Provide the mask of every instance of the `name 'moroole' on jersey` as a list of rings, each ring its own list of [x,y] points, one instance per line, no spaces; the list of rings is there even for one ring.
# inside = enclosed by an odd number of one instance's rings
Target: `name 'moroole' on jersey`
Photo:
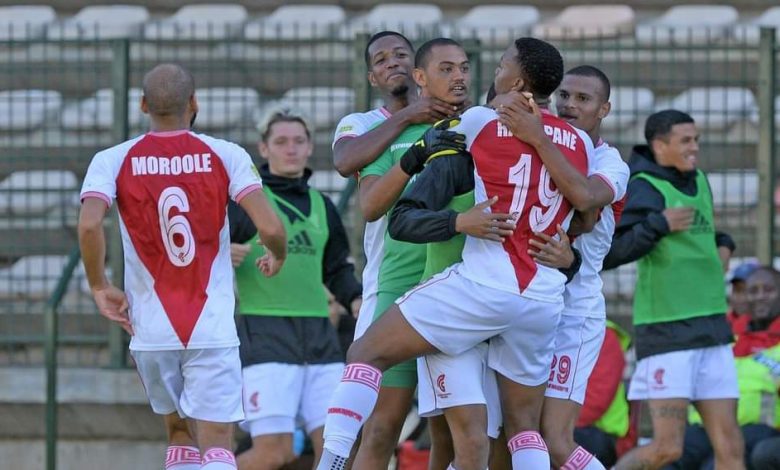
[[[117,199],[125,266],[125,289],[130,305],[130,317],[135,333],[130,342],[130,349],[147,351],[227,347],[239,345],[233,318],[234,312],[233,271],[230,258],[230,244],[226,208],[229,197],[238,202],[247,194],[261,188],[261,180],[248,154],[238,145],[185,130],[161,133],[148,133],[96,154],[89,166],[81,192],[81,199],[96,197],[110,204]]]
[[[515,232],[502,243],[467,236],[460,273],[475,282],[542,301],[557,302],[563,293],[565,276],[557,270],[537,264],[528,252],[530,239],[535,231],[555,236],[557,224],[567,228],[573,213],[572,205],[560,194],[535,149],[530,145],[515,138],[507,128],[499,123],[497,114],[493,109],[475,106],[462,115],[461,122],[454,130],[465,134],[467,147],[474,160],[475,188],[475,202],[479,203],[498,195],[498,201],[489,209],[494,212],[515,214],[517,225]],[[588,174],[589,155],[593,153],[593,144],[586,134],[551,114],[543,112],[543,130],[574,167],[584,175]]]

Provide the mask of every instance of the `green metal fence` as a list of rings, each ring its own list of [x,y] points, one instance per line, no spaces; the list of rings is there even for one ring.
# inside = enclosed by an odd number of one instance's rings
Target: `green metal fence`
[[[315,127],[314,185],[330,194],[343,210],[347,226],[352,230],[353,248],[359,260],[362,221],[348,198],[352,186],[332,170],[330,148],[336,121],[346,113],[375,107],[377,98],[366,81],[363,54],[367,33],[347,36],[302,27],[290,30],[222,32],[202,28],[162,38],[151,30],[135,38],[106,41],[53,38],[0,42],[0,307],[0,365],[37,366],[44,364],[45,311],[58,312],[58,362],[61,366],[120,367],[126,363],[125,337],[96,314],[80,265],[68,272],[76,242],[77,194],[87,166],[95,152],[144,131],[147,121],[138,109],[141,75],[155,64],[165,61],[180,62],[194,72],[200,108],[196,130],[237,142],[258,159],[256,122],[269,108],[285,104],[302,109]],[[668,106],[692,112],[702,130],[701,167],[708,171],[715,196],[717,227],[731,233],[739,246],[738,256],[771,260],[774,249],[774,166],[776,124],[774,104],[779,90],[775,69],[778,51],[772,30],[760,36],[703,34],[670,36],[662,33],[641,40],[633,36],[606,37],[562,37],[551,40],[562,50],[568,67],[588,63],[604,69],[613,82],[613,113],[604,123],[603,136],[628,158],[632,144],[641,143],[644,118],[655,110]],[[479,103],[492,78],[495,64],[511,38],[523,32],[450,31],[463,41],[473,62],[473,100]],[[627,267],[604,274],[610,314],[628,314],[633,290],[633,268]],[[121,254],[112,217],[109,264],[115,279],[121,279]],[[416,31],[411,35],[417,45],[440,32]],[[71,278],[54,298],[59,280]]]

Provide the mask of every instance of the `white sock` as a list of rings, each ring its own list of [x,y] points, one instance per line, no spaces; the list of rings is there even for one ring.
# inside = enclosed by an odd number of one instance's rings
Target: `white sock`
[[[599,460],[582,447],[578,446],[569,457],[560,470],[606,470]]]
[[[323,449],[321,457],[316,470],[344,470],[348,459],[346,457],[342,457],[335,455],[327,449]]]
[[[548,450],[542,437],[537,431],[524,431],[513,436],[508,442],[508,448],[511,454],[513,470],[549,470],[551,465]]]
[[[165,470],[199,470],[201,467],[201,457],[199,449],[197,447],[187,446],[179,446],[169,445],[166,451]]]
[[[226,449],[216,447],[207,450],[203,457],[201,464],[201,470],[237,470],[237,464],[233,452]]]
[[[376,403],[382,375],[381,371],[369,365],[356,363],[346,365],[342,379],[332,396],[326,419],[323,433],[324,441],[324,448],[328,450],[335,456],[348,458],[353,445],[362,426],[372,412]],[[330,470],[329,466],[323,466],[322,462],[317,468],[321,470]]]

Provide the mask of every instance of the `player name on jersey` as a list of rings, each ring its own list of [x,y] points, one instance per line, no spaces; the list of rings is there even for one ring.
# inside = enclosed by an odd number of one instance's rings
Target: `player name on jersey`
[[[553,142],[555,144],[563,146],[571,150],[575,150],[577,143],[578,136],[574,133],[566,129],[563,129],[559,127],[550,125],[545,125],[543,126],[545,134],[549,136]],[[509,129],[501,123],[497,123],[497,137],[513,137],[513,135]]]
[[[133,176],[144,175],[175,175],[197,173],[209,173],[212,171],[211,164],[211,153],[194,154],[186,154],[182,156],[163,157],[151,156],[146,156],[132,157],[131,160]]]

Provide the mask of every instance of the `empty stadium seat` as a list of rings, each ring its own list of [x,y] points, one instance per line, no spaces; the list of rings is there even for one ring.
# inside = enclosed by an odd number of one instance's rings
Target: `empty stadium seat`
[[[270,111],[284,107],[288,107],[299,112],[317,129],[327,128],[335,124],[342,117],[352,111],[354,104],[354,92],[351,88],[339,87],[302,87],[288,90],[281,99],[269,102],[258,112],[256,117],[258,122]]]
[[[526,35],[530,32],[532,26],[538,22],[540,15],[538,10],[535,6],[513,5],[480,5],[473,8],[455,22],[452,28],[452,34],[458,37],[477,37],[484,44],[505,45],[514,38]]]
[[[77,203],[79,186],[76,176],[71,171],[55,170],[36,170],[32,171],[17,171],[10,174],[7,178],[0,182],[0,215],[38,215],[57,207],[70,206]]]
[[[776,6],[768,9],[758,17],[746,23],[735,28],[735,34],[738,39],[743,39],[752,43],[757,43],[760,39],[760,27],[771,27],[780,30],[780,6]]]
[[[212,88],[202,88],[196,89],[195,96],[200,107],[195,125],[196,128],[223,129],[237,127],[253,127],[252,116],[258,106],[259,95],[257,91],[251,88],[233,87],[216,87]]]
[[[635,12],[629,5],[580,5],[567,7],[556,17],[533,28],[533,35],[553,39],[580,39],[621,36],[634,33],[635,23]]]
[[[62,105],[62,98],[59,91],[34,89],[24,89],[22,90],[12,90],[0,91],[0,131],[25,131],[37,129],[43,125],[48,117],[58,113]]]
[[[310,186],[324,193],[332,199],[334,203],[337,203],[341,192],[346,186],[349,180],[349,179],[341,176],[337,171],[333,170],[327,171],[322,170],[318,171],[314,171],[309,181]]]
[[[738,87],[692,87],[670,101],[657,103],[657,110],[672,108],[687,112],[694,118],[699,129],[718,131],[725,131],[730,126],[739,121],[749,119],[753,116],[757,108],[754,95],[749,89]]]
[[[640,87],[613,87],[610,94],[611,110],[609,114],[602,122],[602,129],[609,130],[623,129],[634,124],[641,119],[653,112],[654,96],[653,92],[649,89]]]
[[[729,36],[732,32],[739,16],[738,11],[734,7],[726,5],[678,5],[672,7],[661,17],[637,27],[636,34],[637,39],[640,43],[665,45],[672,44],[701,44]]]
[[[364,32],[371,34],[383,30],[396,30],[401,32],[411,39],[432,34],[442,21],[442,13],[439,7],[435,5],[422,3],[414,3],[406,4],[390,3],[388,4],[380,4],[371,9],[366,15],[355,18],[349,26],[349,33]]]
[[[56,14],[54,8],[48,5],[31,5],[27,6],[14,6],[0,7],[0,40],[22,40],[37,37],[43,34],[46,26],[56,20]]]
[[[50,296],[53,292],[67,262],[68,257],[64,255],[35,255],[22,257],[11,266],[6,268],[0,268],[0,298],[21,298],[42,300]]]
[[[326,37],[333,35],[338,27],[346,21],[346,14],[341,6],[335,5],[286,5],[278,8],[266,18],[247,24],[244,30],[245,39],[308,39]]]
[[[155,23],[148,24],[143,28],[144,37],[151,39],[223,39],[239,32],[246,21],[248,16],[244,6],[237,4],[200,4],[183,6],[172,16]]]
[[[708,172],[707,175],[713,197],[713,201],[716,209],[734,208],[745,209],[755,206],[758,202],[758,173],[754,170],[728,170],[717,172]]]
[[[61,125],[64,130],[111,130],[114,121],[113,110],[113,99],[114,93],[113,89],[106,88],[99,90],[93,95],[81,101],[65,106],[61,118]],[[131,128],[139,128],[146,119],[140,108],[140,101],[143,91],[139,88],[133,88],[129,90],[128,105],[128,123]]]
[[[76,15],[57,24],[52,25],[47,28],[47,36],[52,39],[108,39],[128,37],[138,32],[143,24],[149,19],[149,12],[145,7],[133,5],[93,5],[82,9]]]

